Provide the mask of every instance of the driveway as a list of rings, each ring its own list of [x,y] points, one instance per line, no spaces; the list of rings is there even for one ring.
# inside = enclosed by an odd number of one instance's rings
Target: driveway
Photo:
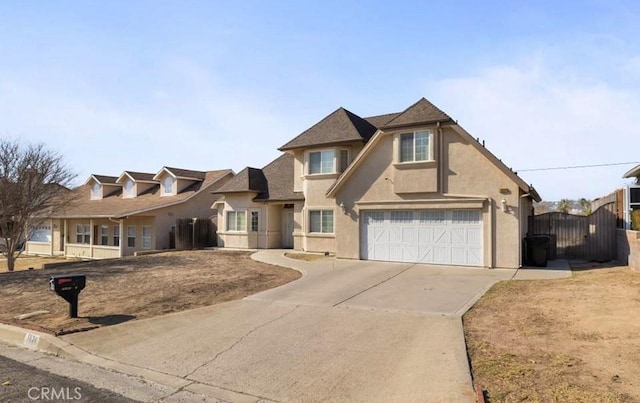
[[[298,268],[306,274],[300,280],[237,301],[66,336],[65,340],[84,350],[133,367],[147,369],[185,381],[184,389],[202,392],[229,400],[318,401],[474,401],[461,324],[460,315],[496,281],[514,277],[516,270],[490,270],[328,259],[312,262],[296,261],[282,257],[282,251],[268,250],[253,255],[257,260]]]

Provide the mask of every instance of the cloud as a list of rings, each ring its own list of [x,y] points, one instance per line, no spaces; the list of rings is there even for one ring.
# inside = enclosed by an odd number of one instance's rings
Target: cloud
[[[553,67],[540,56],[523,63],[489,67],[472,76],[443,79],[434,83],[426,93],[433,94],[433,101],[446,111],[473,135],[485,139],[488,148],[514,170],[634,161],[640,160],[636,146],[632,146],[632,140],[640,129],[640,90],[632,87],[618,87],[584,76],[574,69]],[[620,177],[630,166],[617,167],[529,172],[521,172],[521,176],[536,187],[546,200],[557,200],[564,198],[597,197],[608,193],[625,183]]]

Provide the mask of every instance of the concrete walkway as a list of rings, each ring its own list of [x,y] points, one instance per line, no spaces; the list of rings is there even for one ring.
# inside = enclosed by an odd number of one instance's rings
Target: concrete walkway
[[[305,274],[298,281],[236,301],[150,319],[129,322],[88,332],[64,336],[62,341],[70,344],[78,351],[103,360],[101,365],[114,365],[121,371],[139,373],[158,382],[228,401],[433,401],[474,402],[460,316],[496,281],[515,278],[551,278],[568,276],[570,272],[561,268],[550,270],[493,270],[392,263],[338,260],[331,258],[310,262],[288,259],[278,249],[254,253],[253,258],[263,262],[296,268]]]

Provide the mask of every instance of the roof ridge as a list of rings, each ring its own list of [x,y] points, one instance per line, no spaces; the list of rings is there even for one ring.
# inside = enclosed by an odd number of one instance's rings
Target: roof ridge
[[[288,144],[293,142],[297,139],[301,137],[308,132],[319,125],[329,117],[343,109],[345,109],[341,106],[335,110],[324,117],[317,122],[313,125],[292,139],[290,140],[282,146],[277,149],[281,151],[282,151],[282,148],[286,146]]]

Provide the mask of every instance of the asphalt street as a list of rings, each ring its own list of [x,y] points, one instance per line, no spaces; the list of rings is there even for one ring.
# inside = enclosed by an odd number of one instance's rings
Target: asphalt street
[[[104,389],[100,389],[86,383],[50,373],[16,361],[0,355],[0,402],[7,402],[67,402],[71,401],[84,402],[130,402],[135,401]]]

